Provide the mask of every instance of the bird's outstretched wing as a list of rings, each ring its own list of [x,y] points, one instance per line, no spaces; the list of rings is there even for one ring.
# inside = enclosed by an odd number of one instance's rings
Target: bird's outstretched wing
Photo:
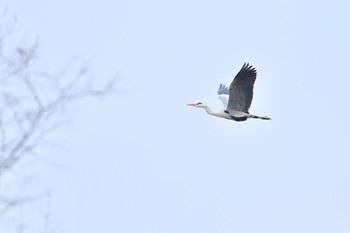
[[[218,97],[222,102],[224,106],[224,109],[227,109],[229,96],[229,88],[222,84],[221,83],[217,92],[218,96]]]
[[[241,69],[237,74],[232,82],[230,86],[229,93],[229,100],[227,108],[227,111],[231,112],[232,111],[239,111],[243,112],[248,113],[249,108],[250,108],[253,97],[253,89],[255,81],[257,74],[256,69],[252,67],[249,63],[245,63]]]
[[[229,88],[222,84],[221,83],[217,92],[218,95],[225,94],[229,95]]]

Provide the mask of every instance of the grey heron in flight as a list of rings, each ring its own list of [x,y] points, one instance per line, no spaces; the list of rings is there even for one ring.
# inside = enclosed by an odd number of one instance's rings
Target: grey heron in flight
[[[250,118],[268,120],[272,119],[266,116],[263,117],[250,114],[248,110],[250,108],[253,97],[253,90],[254,84],[257,74],[256,69],[252,67],[249,63],[245,63],[241,69],[237,74],[231,83],[229,88],[222,84],[220,84],[218,91],[218,95],[219,99],[223,102],[225,110],[218,112],[214,112],[207,106],[199,102],[194,104],[188,104],[186,105],[205,109],[207,113],[214,116],[236,121],[244,121]]]

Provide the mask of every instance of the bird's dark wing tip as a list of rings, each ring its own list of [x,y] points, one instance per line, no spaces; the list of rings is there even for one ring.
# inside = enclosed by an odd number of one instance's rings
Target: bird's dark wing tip
[[[245,62],[242,67],[240,71],[240,72],[247,71],[254,73],[256,76],[257,71],[256,70],[253,66],[246,62]]]

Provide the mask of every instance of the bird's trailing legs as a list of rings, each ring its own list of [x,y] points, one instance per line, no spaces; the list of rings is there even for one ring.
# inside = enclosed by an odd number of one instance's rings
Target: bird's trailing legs
[[[271,120],[271,118],[266,116],[260,117],[262,116],[250,115],[248,116],[251,118],[258,119],[267,120]]]

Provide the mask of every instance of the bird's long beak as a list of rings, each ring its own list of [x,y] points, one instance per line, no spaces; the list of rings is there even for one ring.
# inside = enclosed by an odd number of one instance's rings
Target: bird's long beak
[[[197,104],[185,104],[188,106],[195,106]]]

